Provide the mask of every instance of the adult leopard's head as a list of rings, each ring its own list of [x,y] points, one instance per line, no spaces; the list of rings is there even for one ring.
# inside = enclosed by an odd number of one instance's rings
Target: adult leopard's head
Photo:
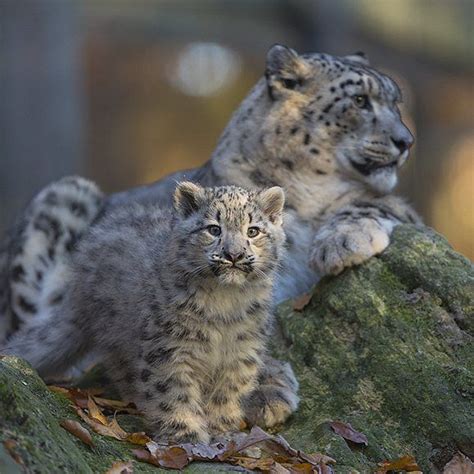
[[[401,120],[398,104],[401,99],[400,89],[392,79],[370,67],[365,57],[359,54],[343,57],[336,57],[323,54],[309,54],[299,55],[292,49],[277,44],[268,51],[265,80],[271,108],[262,126],[262,141],[268,145],[284,166],[295,170],[303,160],[305,170],[309,169],[318,174],[337,172],[363,182],[378,193],[389,193],[397,183],[397,170],[406,160],[413,142],[413,136]]]

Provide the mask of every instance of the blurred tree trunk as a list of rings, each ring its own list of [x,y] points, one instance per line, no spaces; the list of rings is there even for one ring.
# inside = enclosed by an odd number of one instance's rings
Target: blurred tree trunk
[[[82,91],[80,81],[80,59],[77,6],[76,2],[57,0],[2,0],[0,4],[0,105],[0,232],[7,226],[35,191],[48,182],[65,174],[80,172],[82,153]]]

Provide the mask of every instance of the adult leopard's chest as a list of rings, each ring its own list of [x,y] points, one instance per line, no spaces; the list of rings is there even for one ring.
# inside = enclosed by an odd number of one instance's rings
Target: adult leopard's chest
[[[298,218],[298,216],[288,216],[285,221],[285,230],[287,237],[287,252],[283,260],[281,269],[276,278],[274,289],[274,300],[277,304],[306,292],[319,280],[319,274],[309,267],[309,258],[313,237],[315,233],[314,225],[311,222]]]

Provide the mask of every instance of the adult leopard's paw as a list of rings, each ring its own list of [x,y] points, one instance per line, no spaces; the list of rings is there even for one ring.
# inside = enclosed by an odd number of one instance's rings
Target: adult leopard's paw
[[[310,257],[310,265],[322,275],[337,275],[345,268],[360,264],[364,262],[373,256],[381,253],[388,245],[390,241],[389,231],[380,225],[377,221],[367,219],[362,222],[351,223],[347,223],[337,226],[327,226],[319,230],[313,242],[313,247]]]
[[[250,426],[258,425],[263,428],[269,428],[283,424],[297,408],[299,403],[299,398],[297,394],[298,388],[298,384],[290,364],[268,357],[260,377],[260,383],[257,387],[245,401],[243,406],[246,420]]]

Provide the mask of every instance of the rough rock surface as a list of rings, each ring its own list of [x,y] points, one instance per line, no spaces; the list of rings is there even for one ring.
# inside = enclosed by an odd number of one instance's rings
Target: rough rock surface
[[[309,452],[323,452],[337,460],[336,473],[373,472],[379,462],[411,453],[425,472],[438,473],[458,450],[472,458],[474,454],[474,353],[472,332],[474,323],[474,270],[472,264],[451,249],[444,239],[429,229],[403,226],[396,230],[393,243],[381,256],[360,267],[346,271],[338,277],[325,279],[318,284],[308,305],[302,310],[294,311],[292,301],[281,305],[278,312],[280,331],[273,344],[276,356],[291,361],[300,380],[302,401],[299,411],[282,429],[282,434],[296,447]],[[59,426],[62,419],[78,419],[65,397],[50,391],[27,364],[15,358],[5,357],[0,362],[0,472],[79,473],[105,473],[115,461],[132,459],[132,445],[92,433],[94,447],[90,448]],[[345,441],[330,429],[329,422],[336,420],[351,423],[353,427],[368,437],[368,447]],[[188,468],[188,472],[236,471],[228,466],[196,464]],[[158,468],[134,461],[134,472],[159,472]],[[117,418],[126,427],[139,421],[124,415]],[[23,467],[13,460],[12,455],[23,463]]]

